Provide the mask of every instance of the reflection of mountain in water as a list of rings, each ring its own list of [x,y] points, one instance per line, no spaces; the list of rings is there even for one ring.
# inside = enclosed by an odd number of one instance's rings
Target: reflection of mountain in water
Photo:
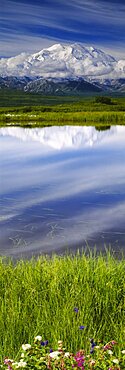
[[[26,141],[36,141],[42,144],[43,146],[52,148],[53,149],[60,150],[66,148],[80,148],[89,147],[97,145],[101,142],[105,142],[108,138],[114,140],[119,134],[122,138],[123,134],[121,133],[125,132],[125,128],[122,126],[114,126],[110,128],[110,125],[108,131],[106,126],[104,126],[104,131],[100,130],[100,126],[95,128],[96,127],[76,126],[55,126],[51,127],[41,128],[28,129],[26,128],[12,127],[0,128],[0,136],[9,136]]]

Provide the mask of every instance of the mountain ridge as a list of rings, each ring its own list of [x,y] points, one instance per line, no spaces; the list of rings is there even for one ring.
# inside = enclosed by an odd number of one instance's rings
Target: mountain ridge
[[[48,94],[67,94],[74,93],[78,94],[87,91],[95,92],[106,91],[114,91],[125,92],[125,60],[117,60],[112,56],[92,46],[85,46],[80,43],[75,43],[71,44],[55,44],[48,48],[45,48],[34,54],[22,53],[14,57],[8,58],[0,58],[0,88],[13,88],[22,89],[26,91],[38,92]]]

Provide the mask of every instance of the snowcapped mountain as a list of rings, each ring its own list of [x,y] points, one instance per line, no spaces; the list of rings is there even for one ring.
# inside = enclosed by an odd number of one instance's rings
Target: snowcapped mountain
[[[111,79],[113,78],[110,78],[106,79],[92,79],[91,82],[93,84],[97,87],[101,88],[104,91],[117,92],[121,93],[125,93],[125,78],[121,78],[115,79],[116,78]]]
[[[4,81],[13,84],[13,78],[16,78],[14,83],[18,84],[18,79],[20,82],[20,88],[24,88],[25,91],[34,91],[33,88],[34,80],[36,80],[35,88],[39,86],[41,90],[42,83],[41,79],[55,82],[64,80],[77,81],[82,78],[84,82],[93,84],[97,81],[96,89],[102,87],[102,82],[103,80],[106,87],[106,82],[104,81],[125,79],[125,60],[120,60],[118,61],[113,57],[96,48],[89,46],[87,47],[82,44],[73,43],[75,44],[55,44],[52,46],[37,53],[29,55],[30,54],[22,53],[17,56],[9,58],[0,58],[0,74],[1,78],[0,83],[1,88],[4,84]],[[111,90],[114,84],[109,84]],[[24,82],[27,78],[29,81]]]
[[[125,60],[121,60],[117,62],[114,57],[111,56],[98,49],[91,47],[86,47],[81,44],[56,44],[46,49],[44,49],[37,53],[30,55],[23,53],[17,56],[8,59],[4,58],[0,58],[0,75],[4,77],[7,76],[14,76],[23,77],[21,76],[33,77],[38,76],[46,78],[75,78],[80,77],[84,78],[86,77],[90,78],[94,76],[94,77],[105,76],[114,74],[115,77],[125,77]]]

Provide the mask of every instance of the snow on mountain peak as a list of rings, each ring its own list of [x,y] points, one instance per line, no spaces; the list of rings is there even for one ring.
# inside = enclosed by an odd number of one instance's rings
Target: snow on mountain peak
[[[29,55],[25,53],[19,55],[8,59],[4,58],[0,58],[0,76],[15,76],[20,77],[24,76],[31,77],[35,77],[37,76],[47,78],[74,78],[78,77],[87,78],[100,78],[104,77],[106,78],[114,75],[116,77],[125,77],[125,60],[117,62],[115,58],[92,46],[85,46],[81,43],[63,44],[53,44],[51,47],[42,50],[37,53]]]

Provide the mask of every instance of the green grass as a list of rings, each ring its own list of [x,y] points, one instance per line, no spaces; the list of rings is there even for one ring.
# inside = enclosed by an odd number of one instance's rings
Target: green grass
[[[61,126],[64,125],[94,125],[98,124],[107,125],[112,124],[116,125],[117,124],[124,125],[125,123],[125,113],[121,112],[107,112],[103,111],[105,112],[71,112],[73,113],[65,112],[46,112],[38,113],[34,112],[30,113],[15,113],[12,115],[8,116],[8,114],[1,114],[0,119],[0,127],[7,126],[7,125],[11,126],[32,127],[43,127],[57,125]]]
[[[19,90],[9,89],[0,89],[0,107],[29,106],[38,106],[45,105],[49,106],[54,105],[65,103],[67,103],[79,101],[80,97],[56,96],[43,96],[42,94],[34,93],[30,93]]]
[[[97,103],[95,97],[82,98],[74,97],[44,97],[39,95],[31,94],[31,100],[29,106],[29,95],[17,91],[17,101],[13,91],[12,95],[7,95],[6,106],[5,103],[5,98],[1,96],[0,105],[1,103],[0,114],[0,126],[12,125],[16,125],[32,127],[37,126],[42,127],[50,125],[78,124],[80,125],[89,124],[102,124],[102,126],[106,124],[125,124],[125,98],[111,98],[111,104]]]
[[[118,260],[108,251],[105,256],[93,254],[72,255],[47,257],[42,256],[35,260],[35,259],[13,262],[1,257],[0,262],[0,347],[1,362],[4,356],[15,356],[22,343],[31,342],[34,335],[42,334],[43,340],[48,339],[50,347],[56,348],[58,339],[63,340],[67,350],[74,351],[80,348],[89,347],[89,338],[94,337],[95,340],[99,339],[107,342],[113,339],[125,345],[125,259]],[[85,325],[86,327],[83,331],[79,330],[79,325]],[[74,312],[74,306],[79,308],[78,314]]]

